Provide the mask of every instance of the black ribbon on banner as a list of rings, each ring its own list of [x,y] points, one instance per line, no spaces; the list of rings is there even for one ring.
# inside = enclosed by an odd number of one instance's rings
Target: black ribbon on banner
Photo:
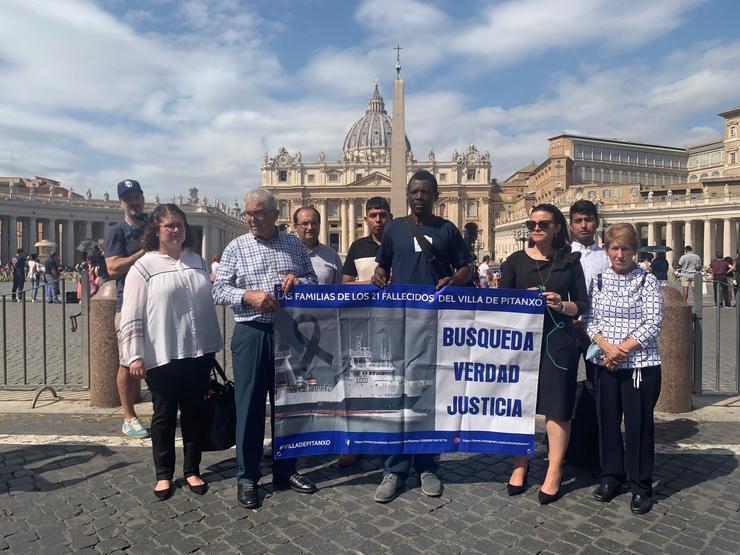
[[[302,314],[293,319],[293,327],[294,333],[298,341],[306,348],[300,364],[301,370],[307,370],[310,364],[316,356],[331,366],[333,359],[333,355],[319,346],[321,331],[317,320],[314,316],[307,314]],[[303,334],[299,329],[299,325],[306,322],[313,323],[313,327],[310,338]]]

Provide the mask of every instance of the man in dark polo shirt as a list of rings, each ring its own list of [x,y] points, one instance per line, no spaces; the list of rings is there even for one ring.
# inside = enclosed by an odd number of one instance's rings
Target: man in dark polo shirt
[[[360,283],[369,284],[376,265],[375,258],[382,239],[383,233],[386,225],[392,218],[389,205],[386,199],[381,197],[372,197],[366,202],[365,211],[365,221],[370,231],[368,236],[357,239],[350,246],[343,267],[343,283]]]
[[[434,215],[433,208],[439,196],[437,181],[431,173],[421,169],[412,175],[407,187],[407,197],[411,212],[409,216],[391,221],[385,228],[382,241],[376,257],[377,265],[371,282],[380,288],[390,283],[398,284],[433,285],[438,291],[447,285],[467,285],[470,280],[474,258],[457,227],[450,221]],[[396,497],[409,473],[412,461],[421,483],[422,494],[434,497],[442,495],[442,484],[436,475],[437,465],[434,454],[399,454],[388,457],[384,466],[384,477],[374,496],[376,502],[387,503]],[[437,260],[430,263],[410,227],[409,222],[432,245]]]
[[[130,437],[139,438],[148,438],[149,434],[137,417],[134,406],[140,387],[140,380],[130,375],[129,369],[122,358],[119,323],[126,275],[131,267],[144,253],[140,246],[139,241],[145,227],[146,217],[143,212],[144,208],[144,195],[139,183],[134,180],[125,180],[117,184],[117,191],[124,214],[124,220],[110,226],[106,231],[104,249],[107,272],[111,279],[115,279],[117,287],[117,302],[115,323],[119,344],[119,366],[117,376],[117,386],[124,414],[122,433]]]

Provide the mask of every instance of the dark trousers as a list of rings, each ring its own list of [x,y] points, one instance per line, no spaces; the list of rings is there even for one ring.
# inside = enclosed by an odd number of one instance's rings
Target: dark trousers
[[[421,473],[427,471],[436,473],[438,466],[435,458],[437,454],[396,454],[388,457],[384,463],[383,474],[396,474],[404,481],[409,475],[411,466],[413,465],[417,475],[421,476]]]
[[[25,280],[25,276],[18,276],[14,274],[13,277],[12,296],[12,300],[15,301],[16,299],[16,292],[18,292],[18,298],[21,299]]]
[[[714,302],[716,307],[720,305],[719,295],[721,295],[724,305],[725,306],[730,307],[730,300],[728,279],[727,276],[719,275],[713,275]],[[721,289],[721,293],[717,292]]]
[[[274,415],[274,337],[272,324],[253,322],[237,323],[234,330],[231,343],[235,388],[235,401],[237,409],[236,439],[237,469],[237,483],[242,484],[250,482],[257,482],[262,475],[259,466],[263,453],[263,446],[265,430],[265,404],[267,396]],[[295,472],[296,458],[275,460],[273,464],[273,477],[288,477]],[[274,422],[271,418],[271,429],[274,445]]]
[[[151,436],[157,480],[171,480],[174,474],[175,458],[175,436],[177,420],[177,413],[179,408],[184,457],[183,472],[185,477],[199,474],[199,465],[201,461],[201,448],[204,430],[203,423],[203,416],[213,354],[209,354],[196,358],[189,358],[172,361],[168,364],[147,370],[146,382],[152,395],[153,413],[151,424]]]
[[[612,372],[601,366],[597,366],[595,375],[596,397],[599,431],[601,474],[602,483],[617,486],[627,481],[633,494],[652,495],[652,474],[654,463],[654,408],[659,396],[661,387],[661,366],[642,367],[642,380],[638,389],[633,386],[632,369],[625,369]],[[621,429],[621,423],[624,416],[624,438]]]

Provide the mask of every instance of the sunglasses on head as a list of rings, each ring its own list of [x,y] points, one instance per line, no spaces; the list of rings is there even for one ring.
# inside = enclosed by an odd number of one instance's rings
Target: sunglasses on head
[[[549,227],[555,223],[551,220],[533,221],[530,220],[525,222],[525,227],[530,231],[534,231],[536,227],[543,231],[551,228]]]

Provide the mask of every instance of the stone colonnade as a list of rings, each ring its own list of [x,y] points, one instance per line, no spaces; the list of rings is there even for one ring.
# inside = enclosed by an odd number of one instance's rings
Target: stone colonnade
[[[617,223],[631,223],[636,227],[642,246],[655,245],[669,246],[673,250],[665,255],[671,265],[677,261],[686,245],[690,245],[694,253],[701,257],[705,265],[715,258],[717,253],[735,258],[740,250],[740,198],[727,196],[701,199],[681,203],[667,201],[625,205],[601,205],[599,209],[602,227]],[[528,216],[524,214],[518,214],[519,218],[497,223],[495,230],[495,260],[504,259],[516,250],[521,249],[526,235],[524,224]],[[567,206],[559,207],[567,214]]]

